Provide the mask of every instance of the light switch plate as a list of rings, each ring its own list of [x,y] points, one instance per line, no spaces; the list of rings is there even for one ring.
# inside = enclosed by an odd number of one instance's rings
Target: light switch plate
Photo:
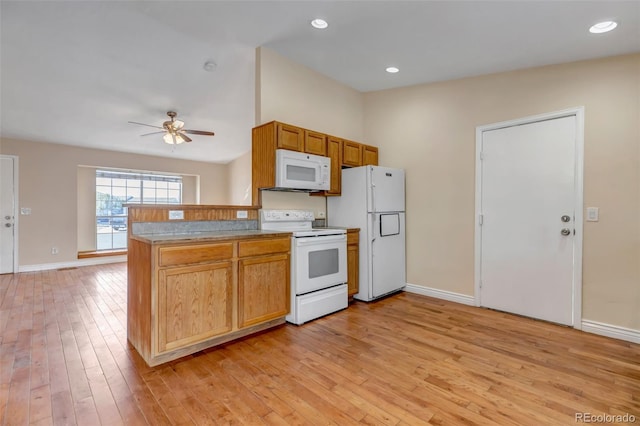
[[[588,221],[597,222],[599,219],[599,208],[597,207],[587,207],[587,215],[586,220]]]
[[[236,218],[239,219],[247,219],[248,217],[248,212],[245,210],[238,210],[236,213]]]
[[[184,218],[184,211],[180,210],[170,210],[169,213],[169,220],[183,220]]]

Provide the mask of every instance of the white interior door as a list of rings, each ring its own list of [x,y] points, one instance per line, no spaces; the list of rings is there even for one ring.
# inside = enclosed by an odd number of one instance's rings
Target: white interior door
[[[481,204],[480,305],[487,307],[563,324],[573,325],[574,258],[575,246],[576,116],[569,116],[482,132],[481,165]]]
[[[14,273],[14,244],[16,236],[15,233],[15,216],[14,171],[14,157],[0,156],[0,273]]]

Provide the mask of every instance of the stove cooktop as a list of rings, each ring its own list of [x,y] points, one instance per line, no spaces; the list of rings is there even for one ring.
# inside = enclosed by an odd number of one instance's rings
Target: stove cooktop
[[[274,210],[262,209],[260,212],[260,229],[269,230],[287,231],[292,232],[294,237],[312,237],[328,235],[338,235],[346,233],[346,229],[330,227],[322,228],[313,228],[312,223],[314,219],[314,215],[313,211],[303,210]]]

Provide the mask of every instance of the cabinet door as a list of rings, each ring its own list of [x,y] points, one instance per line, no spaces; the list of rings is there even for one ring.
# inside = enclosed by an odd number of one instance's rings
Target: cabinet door
[[[341,179],[342,159],[341,155],[342,146],[342,142],[339,138],[329,137],[327,141],[327,155],[331,160],[330,190],[325,192],[328,195],[341,195]]]
[[[157,319],[157,352],[163,352],[190,345],[227,332],[232,330],[232,304],[233,300],[232,279],[232,262],[220,262],[213,264],[165,269],[159,271],[158,284]]]
[[[367,145],[363,145],[363,149],[362,154],[363,155],[362,164],[364,166],[368,165],[372,165],[377,166],[378,164],[378,149],[379,148]]]
[[[359,292],[359,231],[355,232],[348,232],[347,236],[348,240],[347,251],[347,273],[348,295],[351,296]]]
[[[362,146],[360,143],[344,140],[343,139],[342,146],[342,164],[348,166],[357,167],[362,165]]]
[[[326,156],[327,154],[327,136],[324,134],[305,130],[304,152],[317,155]]]
[[[290,267],[288,254],[274,255],[243,259],[239,261],[238,290],[238,302],[239,306],[238,319],[240,328],[247,327],[258,323],[285,316],[289,312],[290,306]]]
[[[277,140],[276,147],[279,149],[286,149],[303,152],[304,148],[304,129],[281,123],[277,123]]]

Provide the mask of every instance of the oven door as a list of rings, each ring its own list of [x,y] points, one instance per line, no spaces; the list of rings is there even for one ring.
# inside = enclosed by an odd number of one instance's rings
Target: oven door
[[[294,252],[292,265],[295,289],[295,294],[300,295],[347,282],[347,274],[346,265],[347,261],[346,248],[346,234],[338,235],[307,237],[298,237],[293,240]]]

